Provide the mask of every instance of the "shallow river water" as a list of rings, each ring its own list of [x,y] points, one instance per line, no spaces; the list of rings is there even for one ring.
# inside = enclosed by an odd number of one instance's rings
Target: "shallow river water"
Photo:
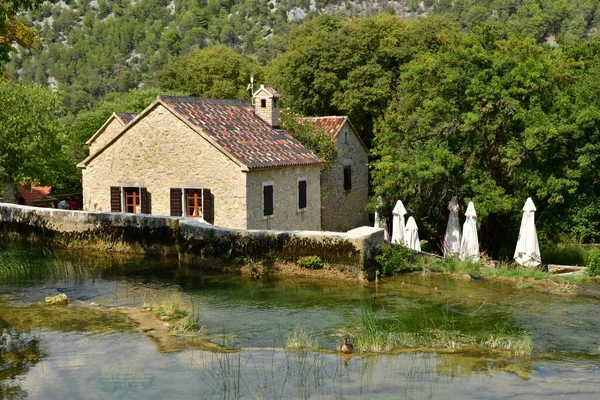
[[[454,280],[444,275],[409,274],[386,279],[376,284],[288,277],[254,279],[233,274],[223,274],[179,265],[176,261],[69,254],[54,255],[7,248],[0,250],[0,326],[0,398],[73,399],[297,398],[337,399],[356,398],[461,399],[600,398],[600,293],[595,281],[584,283],[581,289],[565,292],[533,287],[517,289],[514,282]],[[530,336],[534,350],[527,357],[483,349],[447,350],[440,346],[430,349],[380,354],[357,352],[343,356],[339,351],[343,335],[351,333],[364,313],[366,303],[378,320],[391,318],[411,330],[416,324],[427,330],[442,318],[445,325],[469,334],[469,330],[508,331]],[[170,347],[140,330],[127,319],[89,307],[91,301],[106,307],[137,307],[176,298],[198,317],[204,336],[185,348]],[[296,351],[285,347],[289,337],[299,327],[308,334],[320,351]],[[68,307],[43,307],[44,296],[66,293],[71,301]],[[205,340],[221,345],[223,351],[209,350]]]

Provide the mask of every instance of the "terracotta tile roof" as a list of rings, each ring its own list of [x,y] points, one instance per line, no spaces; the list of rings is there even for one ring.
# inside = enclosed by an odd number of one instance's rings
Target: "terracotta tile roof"
[[[275,88],[269,85],[264,85],[263,87],[275,98],[280,98],[280,95]]]
[[[25,205],[32,206],[34,201],[38,201],[50,194],[51,186],[38,186],[32,185],[30,190],[20,184],[17,189],[18,193],[18,197],[23,197],[25,201]]]
[[[326,116],[324,117],[311,117],[309,118],[316,126],[325,130],[329,134],[333,137],[336,137],[342,127],[349,117],[345,116]]]
[[[126,125],[134,119],[138,114],[134,113],[125,113],[115,112],[115,116],[124,124],[122,125]]]
[[[160,96],[160,99],[166,106],[170,107],[190,124],[199,128],[234,158],[251,169],[270,167],[312,164],[325,162],[318,157],[284,130],[272,128],[255,114],[253,105],[248,101],[238,100],[223,100],[192,97],[182,97]]]

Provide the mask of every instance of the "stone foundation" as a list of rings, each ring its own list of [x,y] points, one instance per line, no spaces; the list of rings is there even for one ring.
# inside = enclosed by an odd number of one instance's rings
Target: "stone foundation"
[[[383,230],[370,227],[361,227],[345,233],[313,231],[272,231],[229,229],[206,224],[194,219],[134,214],[76,211],[40,208],[0,203],[0,240],[38,240],[53,248],[79,248],[115,252],[179,256],[183,261],[204,263],[208,260],[220,260],[212,265],[228,266],[238,258],[249,257],[260,262],[295,262],[302,256],[319,256],[323,262],[342,271],[347,275],[361,279],[374,274],[374,262],[375,250],[384,242]]]

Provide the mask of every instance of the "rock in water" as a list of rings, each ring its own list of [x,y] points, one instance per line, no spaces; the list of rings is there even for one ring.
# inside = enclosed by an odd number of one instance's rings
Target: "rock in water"
[[[68,303],[68,299],[66,294],[61,293],[55,296],[49,296],[45,298],[45,305],[67,305]]]

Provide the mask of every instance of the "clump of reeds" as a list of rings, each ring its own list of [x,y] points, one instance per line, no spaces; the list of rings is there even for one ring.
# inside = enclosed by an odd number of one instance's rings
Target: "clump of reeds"
[[[515,356],[530,356],[533,349],[533,343],[531,335],[523,333],[517,336],[511,335],[495,334],[490,334],[489,338],[481,343],[483,346],[494,349],[508,351]]]
[[[199,324],[199,314],[193,302],[192,303],[192,311],[183,308],[179,299],[175,296],[172,296],[160,302],[152,301],[144,301],[143,308],[154,312],[159,319],[171,321],[169,329],[172,333],[179,334],[183,334],[192,333],[196,334],[205,332],[207,329]]]
[[[380,353],[405,348],[458,349],[469,347],[489,348],[510,352],[516,356],[527,356],[531,354],[532,346],[531,334],[513,328],[509,333],[501,327],[499,333],[489,334],[489,328],[484,321],[476,321],[477,316],[473,314],[466,315],[454,313],[443,308],[434,308],[417,312],[411,311],[409,316],[381,318],[377,318],[369,302],[364,302],[360,316],[357,321],[353,337],[359,351]]]
[[[0,251],[0,283],[7,284],[18,284],[26,282],[35,282],[48,280],[53,281],[69,281],[82,282],[86,280],[94,279],[96,269],[87,262],[82,262],[76,259],[66,260],[59,259],[48,249],[44,247],[34,248],[14,248],[4,249]]]
[[[301,350],[316,349],[318,348],[318,344],[313,335],[307,332],[301,327],[295,327],[293,331],[289,334],[286,343],[286,348],[290,349]]]

